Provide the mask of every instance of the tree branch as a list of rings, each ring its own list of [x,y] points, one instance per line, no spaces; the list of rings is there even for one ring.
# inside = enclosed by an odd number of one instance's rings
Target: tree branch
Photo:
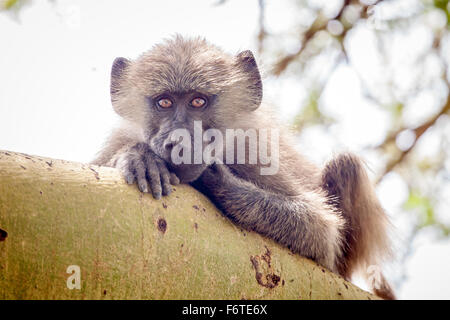
[[[181,185],[169,196],[157,201],[147,194],[140,193],[135,186],[127,185],[115,169],[31,156],[0,150],[0,299],[374,299],[378,298],[358,288],[313,262],[292,253],[274,242],[255,233],[243,230],[229,221],[202,195],[189,186]],[[81,289],[68,290],[67,281],[70,275],[66,271],[70,265],[79,265],[81,272]]]

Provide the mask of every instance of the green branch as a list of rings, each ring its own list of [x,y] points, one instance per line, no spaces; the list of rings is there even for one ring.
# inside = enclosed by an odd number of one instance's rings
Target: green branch
[[[189,186],[181,185],[169,196],[157,201],[147,194],[141,194],[135,186],[126,185],[118,172],[114,169],[0,151],[0,243],[0,299],[375,299],[376,297],[358,288],[313,262],[292,253],[260,235],[243,230],[229,221],[202,195]],[[77,265],[80,271],[80,289],[76,289],[76,275]]]

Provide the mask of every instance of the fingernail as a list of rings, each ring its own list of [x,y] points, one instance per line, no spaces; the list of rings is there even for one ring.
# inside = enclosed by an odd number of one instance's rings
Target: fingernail
[[[147,186],[143,185],[139,185],[139,188],[141,192],[146,193],[148,192],[148,190]]]

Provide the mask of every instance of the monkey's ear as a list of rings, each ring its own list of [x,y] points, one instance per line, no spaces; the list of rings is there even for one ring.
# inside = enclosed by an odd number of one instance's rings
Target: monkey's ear
[[[251,97],[253,97],[255,103],[253,110],[257,109],[260,105],[262,100],[263,95],[262,82],[259,70],[255,59],[253,54],[250,50],[246,50],[241,52],[237,55],[238,63],[244,71],[248,74],[250,82],[249,88],[251,92],[250,93]]]
[[[112,67],[111,74],[110,92],[111,94],[111,100],[114,102],[120,90],[120,88],[121,80],[124,74],[130,63],[130,61],[125,58],[121,57],[119,57],[114,60]]]

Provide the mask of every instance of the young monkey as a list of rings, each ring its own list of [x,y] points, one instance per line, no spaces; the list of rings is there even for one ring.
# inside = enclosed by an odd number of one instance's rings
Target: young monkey
[[[111,97],[113,108],[123,119],[122,125],[114,131],[93,163],[119,168],[129,184],[136,182],[141,192],[151,192],[156,199],[171,192],[171,184],[189,183],[205,194],[235,223],[273,239],[298,254],[310,258],[348,280],[357,271],[368,279],[370,266],[378,266],[392,254],[387,232],[389,221],[378,200],[361,161],[357,156],[348,153],[337,156],[322,168],[317,167],[295,150],[289,134],[273,120],[262,103],[262,81],[253,54],[248,50],[233,56],[200,38],[188,39],[177,36],[156,46],[133,61],[118,57],[114,62],[111,73]],[[268,166],[260,159],[255,163],[210,164],[203,162],[178,164],[173,161],[172,152],[181,142],[173,138],[174,131],[182,129],[194,136],[194,123],[200,121],[203,130],[216,129],[225,135],[227,129],[274,129],[279,131],[279,141],[269,140],[269,145],[277,144],[279,158],[272,157],[279,169],[271,175],[261,175],[261,169]],[[380,275],[371,279],[374,292],[383,298],[394,299],[394,294],[384,277]],[[237,142],[237,148],[244,146],[246,157],[255,149],[248,140]]]

